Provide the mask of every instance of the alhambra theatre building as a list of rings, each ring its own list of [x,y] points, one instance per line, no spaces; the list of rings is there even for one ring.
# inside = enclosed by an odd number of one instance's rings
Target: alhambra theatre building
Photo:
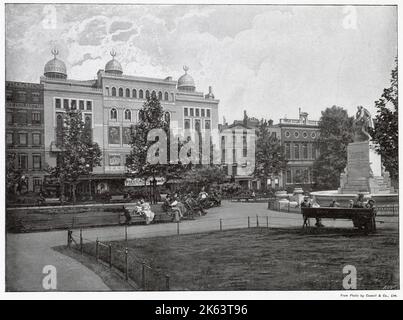
[[[44,68],[44,74],[40,79],[44,94],[44,134],[45,162],[51,166],[56,166],[61,144],[63,140],[62,130],[64,114],[68,108],[81,110],[86,125],[91,128],[93,141],[99,144],[102,154],[102,166],[95,168],[90,176],[84,177],[78,188],[78,192],[86,194],[92,194],[100,191],[121,189],[125,185],[136,185],[136,182],[126,180],[125,175],[126,169],[125,164],[127,156],[130,152],[129,140],[130,136],[130,127],[138,121],[139,113],[147,97],[154,94],[158,97],[170,123],[180,129],[218,129],[218,108],[219,100],[215,99],[211,87],[206,95],[196,90],[195,81],[188,72],[188,68],[184,67],[185,72],[177,81],[168,76],[164,78],[156,78],[125,74],[122,66],[116,58],[116,52],[111,52],[112,59],[106,63],[105,68],[98,71],[94,80],[77,80],[69,79],[66,65],[58,56],[58,50],[52,50],[54,58],[47,62]]]

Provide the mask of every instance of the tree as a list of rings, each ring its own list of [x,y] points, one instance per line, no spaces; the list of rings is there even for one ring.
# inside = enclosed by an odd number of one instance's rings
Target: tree
[[[155,178],[159,176],[163,176],[167,178],[174,178],[179,176],[181,171],[183,172],[185,166],[179,164],[170,164],[170,146],[171,144],[169,132],[169,121],[157,97],[153,94],[151,97],[147,97],[147,99],[139,113],[139,120],[135,125],[131,127],[131,140],[130,138],[131,151],[127,158],[126,165],[128,169],[127,177],[141,177],[146,181],[151,178],[154,194],[156,186]],[[155,154],[157,156],[167,154],[166,163],[150,163],[147,158],[150,147],[160,140],[151,141],[147,141],[147,136],[152,129],[161,129],[165,132],[167,139],[167,144],[161,143]]]
[[[21,191],[22,184],[26,184],[24,174],[23,176],[23,171],[16,166],[16,154],[14,153],[10,153],[12,154],[8,154],[7,158],[6,167],[6,184],[7,196],[14,195]]]
[[[347,164],[347,145],[353,141],[354,132],[353,131],[353,117],[349,117],[347,111],[341,107],[333,106],[323,111],[320,120],[319,125],[320,133],[316,144],[320,152],[318,159],[317,158],[313,165],[313,177],[317,188],[324,189],[337,189],[340,184],[340,173],[343,171]]]
[[[261,120],[259,126],[257,130],[256,151],[255,164],[255,170],[254,175],[264,180],[264,185],[266,190],[267,184],[267,179],[273,175],[280,174],[286,167],[287,162],[285,158],[284,152],[279,140],[273,134],[269,132],[269,123],[265,120]]]
[[[217,165],[199,165],[188,170],[185,174],[183,179],[184,184],[188,185],[191,184],[196,184],[198,187],[203,186],[208,190],[213,183],[222,184],[226,179],[226,175],[224,171],[221,166]]]
[[[375,104],[377,111],[374,122],[374,129],[370,131],[373,141],[380,145],[376,150],[381,156],[383,164],[394,180],[398,182],[398,80],[397,59],[396,61],[396,65],[391,74],[391,85],[389,88],[385,88],[383,93],[379,100],[376,101]]]
[[[79,178],[90,174],[95,166],[101,166],[101,152],[98,144],[92,142],[90,130],[84,122],[82,118],[82,113],[78,110],[67,110],[64,117],[63,136],[63,141],[60,147],[61,150],[58,156],[57,165],[48,169],[52,176],[58,178],[61,186],[61,194],[64,195],[64,185],[68,184],[71,188],[73,204],[76,202],[76,188],[79,182]]]

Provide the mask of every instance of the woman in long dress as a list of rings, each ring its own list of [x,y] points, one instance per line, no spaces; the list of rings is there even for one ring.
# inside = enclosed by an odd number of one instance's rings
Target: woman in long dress
[[[146,218],[146,224],[150,224],[153,220],[155,215],[151,209],[150,205],[148,202],[144,202],[144,201],[142,198],[140,202],[141,203],[141,207],[142,213]]]

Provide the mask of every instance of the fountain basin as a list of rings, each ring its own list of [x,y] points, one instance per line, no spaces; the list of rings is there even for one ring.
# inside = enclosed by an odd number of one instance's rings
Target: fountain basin
[[[341,206],[348,206],[350,201],[356,199],[358,193],[350,194],[342,194],[337,190],[329,190],[325,191],[319,191],[311,192],[310,195],[315,197],[317,202],[322,206],[328,206],[334,198]],[[363,192],[365,200],[372,198],[375,202],[375,206],[398,205],[398,193],[382,194],[372,194]]]

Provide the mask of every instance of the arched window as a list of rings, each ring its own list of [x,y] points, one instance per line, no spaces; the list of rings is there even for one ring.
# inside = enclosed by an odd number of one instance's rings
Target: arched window
[[[155,98],[156,96],[156,92],[153,90],[151,94],[151,97]]]
[[[137,91],[138,90],[134,89],[132,91],[132,96],[133,98],[137,98]]]
[[[131,111],[128,109],[126,109],[125,112],[125,120],[127,120],[131,121]]]
[[[164,95],[164,100],[168,101],[169,100],[169,96],[168,92],[165,92]]]
[[[126,97],[130,97],[130,89],[126,89]]]
[[[170,122],[170,113],[169,112],[165,112],[164,116],[165,120],[168,124],[169,126]]]
[[[139,110],[138,114],[138,118],[139,120],[143,120],[143,110]]]
[[[114,108],[112,108],[110,112],[110,119],[113,120],[117,120],[117,110]]]
[[[116,96],[116,88],[114,87],[112,87],[112,96]]]
[[[139,91],[139,99],[143,99],[144,97],[143,91],[141,88]]]
[[[161,91],[159,91],[158,94],[158,99],[161,100],[162,100],[163,96]]]
[[[122,97],[123,97],[123,88],[119,88],[119,96]]]
[[[149,90],[146,90],[145,96],[146,94],[146,99],[150,98],[150,94]]]

